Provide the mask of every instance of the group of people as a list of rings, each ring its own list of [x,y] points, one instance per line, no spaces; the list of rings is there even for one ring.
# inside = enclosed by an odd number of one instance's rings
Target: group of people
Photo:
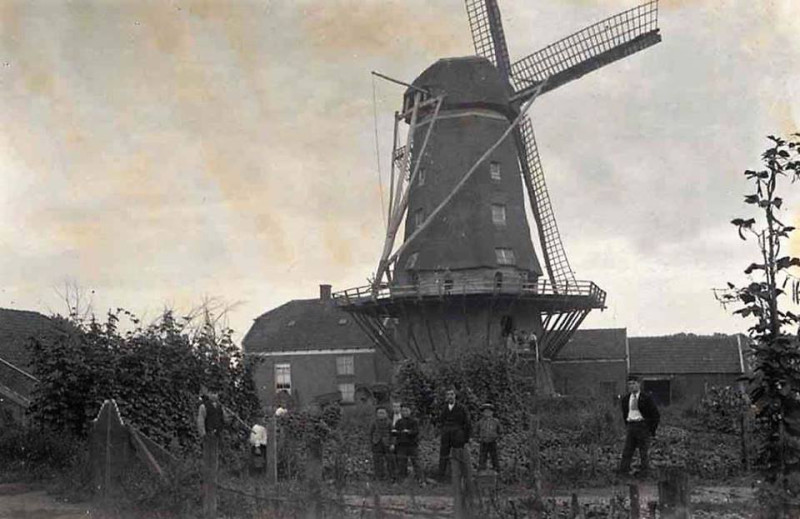
[[[425,480],[419,462],[419,422],[412,414],[412,407],[407,403],[393,402],[391,417],[386,407],[378,407],[369,431],[375,477],[380,480],[407,478],[409,462],[415,478],[421,482]],[[638,450],[640,457],[640,477],[649,473],[649,447],[659,425],[660,415],[654,399],[641,389],[641,380],[632,376],[627,381],[628,393],[620,398],[622,416],[626,426],[626,438],[617,473],[629,476],[634,453]],[[457,400],[455,388],[448,388],[445,394],[445,400],[437,414],[440,439],[438,478],[444,482],[451,457],[465,447],[472,437],[473,430],[468,409]],[[220,431],[228,420],[216,391],[209,391],[204,396],[197,415],[198,432],[204,443],[204,454],[210,463],[216,465]],[[494,406],[489,402],[481,406],[482,415],[475,428],[480,451],[478,469],[484,471],[489,460],[494,471],[499,471],[498,443],[503,433],[501,423],[494,415]],[[266,444],[266,429],[257,425],[251,432],[250,442],[259,458],[264,457]],[[286,413],[281,407],[276,415]]]
[[[419,431],[419,423],[412,415],[412,410],[408,403],[395,402],[392,406],[392,417],[385,407],[376,408],[376,416],[370,427],[369,436],[372,452],[375,477],[381,480],[389,479],[393,480],[407,478],[409,462],[415,478],[420,482],[425,481],[420,467],[418,453]],[[453,387],[446,391],[445,401],[439,412],[438,419],[440,438],[439,465],[438,476],[440,480],[444,480],[453,449],[463,449],[470,440],[472,429],[469,413],[465,406],[456,401],[456,392]],[[479,470],[486,470],[487,458],[491,458],[492,470],[499,471],[497,443],[502,434],[502,428],[499,420],[494,417],[494,406],[489,402],[481,407],[482,416],[477,425],[477,437],[480,447]]]

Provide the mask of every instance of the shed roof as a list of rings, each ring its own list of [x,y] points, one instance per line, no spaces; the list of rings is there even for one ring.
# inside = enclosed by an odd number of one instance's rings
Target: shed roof
[[[630,359],[630,372],[637,374],[678,374],[701,373],[742,373],[738,336],[719,335],[709,336],[701,336],[690,334],[681,334],[661,337],[638,337],[629,339]]]
[[[366,349],[375,347],[372,342],[348,313],[342,310],[331,300],[308,299],[306,300],[293,300],[265,313],[257,318],[241,342],[246,353],[319,350],[336,349]]]
[[[0,358],[22,369],[29,369],[30,355],[28,349],[28,342],[30,338],[41,334],[53,324],[51,319],[37,312],[11,309],[0,308]]]
[[[555,361],[562,360],[615,360],[626,361],[626,343],[627,333],[625,328],[613,328],[611,329],[584,329],[576,331],[570,340],[556,356]]]

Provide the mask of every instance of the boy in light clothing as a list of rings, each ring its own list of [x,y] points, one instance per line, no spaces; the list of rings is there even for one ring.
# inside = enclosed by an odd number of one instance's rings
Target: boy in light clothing
[[[491,403],[487,403],[481,406],[482,416],[478,423],[478,439],[480,448],[479,459],[479,470],[482,471],[486,470],[487,462],[487,457],[491,457],[492,467],[494,471],[499,471],[499,466],[497,450],[497,442],[502,434],[502,427],[499,420],[494,415],[494,407]]]

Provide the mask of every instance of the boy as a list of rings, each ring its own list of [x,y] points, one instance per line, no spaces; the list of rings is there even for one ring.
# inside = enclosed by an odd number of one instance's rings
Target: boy
[[[407,468],[408,460],[411,460],[414,476],[418,481],[422,481],[422,474],[419,466],[418,451],[418,435],[419,431],[417,421],[411,417],[411,408],[404,403],[401,407],[401,418],[396,422],[393,430],[396,440],[396,450],[395,454],[397,459],[399,477],[402,479],[407,476]]]
[[[376,479],[382,480],[391,477],[391,461],[390,461],[392,441],[391,432],[392,430],[391,421],[388,416],[386,409],[379,407],[376,411],[376,418],[370,428],[370,437],[373,459],[373,467]]]
[[[497,442],[502,434],[502,428],[498,419],[494,417],[494,406],[490,403],[486,403],[481,407],[482,417],[478,423],[478,438],[480,447],[479,460],[479,471],[486,471],[487,460],[487,456],[491,456],[492,467],[495,472],[499,471],[499,467],[497,449]]]

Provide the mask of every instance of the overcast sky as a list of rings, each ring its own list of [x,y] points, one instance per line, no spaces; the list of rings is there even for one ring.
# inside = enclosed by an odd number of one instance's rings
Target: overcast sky
[[[316,297],[319,283],[331,283],[335,290],[363,284],[374,271],[384,242],[373,115],[376,110],[382,172],[387,175],[392,112],[400,107],[402,88],[370,78],[371,69],[409,81],[437,58],[473,54],[466,14],[462,0],[52,1],[5,0],[0,9],[0,307],[64,313],[57,290],[68,281],[92,292],[96,313],[120,306],[152,318],[165,306],[187,309],[209,296],[231,304],[230,323],[241,337],[258,315],[289,300]],[[747,323],[730,315],[714,301],[712,288],[745,278],[741,271],[753,259],[752,245],[740,241],[728,220],[743,214],[743,169],[756,168],[768,134],[797,132],[800,118],[800,3],[795,0],[662,0],[659,20],[664,42],[538,98],[531,112],[557,220],[569,259],[579,279],[592,279],[608,292],[608,310],[593,313],[583,327],[627,327],[629,335],[743,331]],[[513,61],[585,26],[637,4],[636,0],[499,0]],[[800,223],[800,197],[789,197],[785,218]]]

